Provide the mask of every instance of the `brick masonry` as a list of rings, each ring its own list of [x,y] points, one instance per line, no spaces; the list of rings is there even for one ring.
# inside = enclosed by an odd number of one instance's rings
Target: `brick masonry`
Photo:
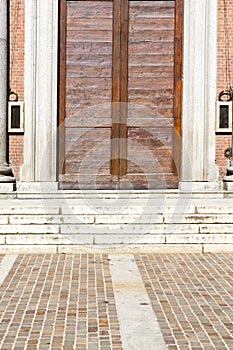
[[[24,100],[24,0],[10,0],[10,19],[9,23],[10,27],[10,33],[9,38],[10,44],[9,67],[9,78],[11,90],[17,92],[20,100]],[[232,85],[233,77],[232,69],[233,61],[233,44],[231,39],[233,35],[233,0],[218,0],[218,16],[217,63],[217,95],[221,90],[225,89],[228,85]],[[17,179],[19,179],[19,171],[20,167],[23,162],[23,135],[9,135],[9,159],[13,167],[14,173]],[[224,156],[224,150],[231,145],[231,139],[229,135],[225,134],[218,134],[216,137],[216,162],[219,168],[219,180],[225,175],[225,169],[227,164],[227,160]],[[226,70],[226,61],[227,55],[229,58],[229,69],[230,73],[227,77]],[[229,42],[228,46],[226,42],[226,26]],[[226,10],[226,17],[224,20],[224,5]]]
[[[217,96],[219,92],[225,89],[233,84],[233,45],[232,41],[233,33],[233,0],[218,0],[218,25],[217,48]],[[216,134],[216,162],[219,168],[219,179],[221,180],[226,172],[227,159],[224,156],[224,150],[231,146],[231,136],[228,134]]]
[[[24,0],[10,0],[10,6],[9,10],[10,18],[9,23],[10,27],[9,42],[10,47],[9,62],[9,77],[10,89],[18,94],[19,101],[24,101]],[[19,178],[19,169],[23,162],[23,135],[10,134],[8,139],[9,145],[9,160],[13,168],[14,174],[18,180]]]

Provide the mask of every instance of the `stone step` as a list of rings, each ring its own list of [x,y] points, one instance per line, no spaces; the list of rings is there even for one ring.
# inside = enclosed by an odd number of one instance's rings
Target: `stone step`
[[[55,215],[47,214],[37,214],[39,215],[24,214],[16,215],[15,213],[0,215],[0,225],[51,225],[80,224],[92,225],[105,224],[109,225],[134,224],[142,225],[147,224],[179,224],[177,225],[186,224],[229,224],[233,223],[233,214],[185,214],[170,213],[166,214],[157,213],[153,214],[138,213],[138,215],[129,213],[127,214],[94,214],[90,215],[86,214],[77,214],[69,215],[59,214]]]
[[[92,235],[97,234],[107,234],[111,235],[122,234],[176,234],[181,234],[218,233],[233,233],[233,223],[214,223],[210,224],[206,223],[202,224],[192,223],[167,223],[159,223],[120,223],[98,224],[94,223],[77,223],[69,224],[65,223],[53,224],[46,223],[20,224],[0,224],[0,234],[38,234],[42,233],[47,234],[53,233],[54,234],[58,233],[65,234],[88,234]]]
[[[222,203],[224,204],[209,205],[211,204],[204,205],[198,204],[200,205],[196,205],[196,212],[202,214],[233,214],[233,204],[226,204]]]
[[[104,215],[108,216],[121,215],[148,215],[146,216],[155,215],[164,215],[166,214],[173,215],[200,214],[199,217],[203,216],[209,217],[209,215],[233,215],[233,206],[204,206],[194,205],[182,206],[170,205],[162,206],[149,204],[151,205],[140,205],[118,206],[109,205],[103,206],[91,206],[87,205],[73,206],[66,206],[60,205],[52,207],[41,206],[33,207],[18,206],[12,207],[0,207],[0,219],[2,216],[21,215],[64,215],[68,216],[77,215]],[[195,215],[193,217],[197,217],[199,215]]]
[[[216,248],[225,245],[228,250],[233,249],[233,206],[231,198],[212,198],[208,195],[204,198],[181,198],[171,191],[168,199],[164,193],[153,192],[133,193],[129,197],[129,192],[118,194],[111,192],[94,194],[90,192],[85,196],[82,192],[82,199],[77,194],[73,197],[63,195],[58,198],[42,199],[18,199],[2,199],[0,205],[0,253],[12,249],[12,251],[20,251],[19,245],[22,249],[36,250],[38,246],[49,247],[56,247],[56,252],[73,252],[77,249],[84,249],[88,246],[131,246],[133,250],[138,245],[152,246],[157,245],[160,250],[168,251],[163,246],[179,247],[182,252],[182,246],[194,248],[189,251],[211,251],[211,245]]]
[[[43,244],[70,244],[74,245],[79,244],[139,244],[163,244],[167,243],[172,244],[184,244],[191,243],[189,244],[206,243],[216,243],[220,241],[223,243],[232,243],[233,239],[233,234],[201,234],[197,235],[193,234],[178,234],[156,235],[151,234],[139,235],[115,235],[113,236],[100,234],[100,235],[91,236],[87,234],[72,235],[52,234],[45,235],[43,234],[35,234],[31,235],[25,234],[19,235],[10,234],[6,235],[0,235],[0,244],[6,243],[7,244],[17,244],[21,245],[28,244],[34,244],[38,245]]]
[[[29,189],[21,184],[19,187],[18,185],[19,191],[15,192],[14,198],[21,199],[64,199],[62,198],[71,199],[78,199],[82,198],[86,199],[107,198],[134,198],[146,198],[151,197],[158,199],[164,198],[171,199],[201,198],[205,199],[211,198],[215,199],[232,198],[233,194],[231,191],[214,190],[202,191],[192,190],[194,191],[183,191],[176,189],[158,190],[118,190],[65,190],[47,191],[40,186],[36,189],[29,186]],[[4,196],[4,193],[1,194]]]
[[[21,205],[14,205],[14,203],[13,202],[11,206],[5,205],[7,206],[0,206],[0,217],[3,215],[35,215],[52,214],[56,214],[58,215],[60,211],[60,206],[49,207],[38,204],[38,206],[26,206],[22,203]]]
[[[232,200],[228,199],[222,200],[224,199],[204,199],[206,200],[198,199],[170,199],[162,198],[158,199],[154,198],[96,198],[76,199],[72,199],[34,200],[0,200],[0,214],[3,214],[7,212],[28,213],[37,214],[49,212],[55,214],[61,210],[66,214],[72,211],[75,213],[83,208],[85,210],[93,211],[97,212],[101,211],[112,212],[119,211],[124,209],[143,208],[148,208],[148,210],[163,211],[168,209],[171,211],[189,212],[210,213],[232,212]]]

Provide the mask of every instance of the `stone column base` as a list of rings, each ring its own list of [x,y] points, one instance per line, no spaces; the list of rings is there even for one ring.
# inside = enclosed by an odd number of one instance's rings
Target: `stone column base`
[[[54,192],[58,191],[58,182],[18,182],[17,185],[17,192],[30,192],[39,193]]]
[[[193,191],[214,191],[219,190],[221,189],[219,184],[216,180],[216,182],[204,182],[186,181],[183,181],[179,182],[179,190],[182,191],[192,192]]]
[[[223,182],[223,189],[227,191],[233,191],[233,175],[228,175],[224,177]]]
[[[16,182],[12,172],[12,168],[6,163],[2,163],[4,164],[0,164],[0,192],[10,192],[15,191],[16,187],[15,181]]]
[[[11,176],[1,175],[0,173],[0,183],[15,183],[15,178]]]
[[[12,192],[16,190],[16,183],[12,182],[0,182],[0,193]]]

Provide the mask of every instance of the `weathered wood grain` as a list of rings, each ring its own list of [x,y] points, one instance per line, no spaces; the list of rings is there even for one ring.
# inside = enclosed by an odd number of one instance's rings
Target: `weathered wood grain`
[[[98,17],[108,18],[111,17],[112,13],[112,6],[111,2],[103,1],[96,1],[92,2],[88,1],[68,1],[68,18],[70,19],[87,18],[87,13],[89,19],[95,19]]]
[[[141,15],[140,18],[138,12],[137,15],[137,20],[135,21],[131,20],[129,27],[130,32],[131,30],[136,31],[140,29],[153,31],[158,30],[167,30],[167,28],[175,27],[174,26],[174,16],[162,17],[157,17],[159,13],[155,12],[151,12],[151,17],[145,19],[144,14],[145,13],[141,11]]]
[[[75,188],[100,189],[133,188],[137,189],[150,188],[176,188],[178,180],[174,159],[176,155],[179,162],[180,145],[176,138],[177,131],[181,136],[180,106],[181,102],[182,30],[182,0],[158,1],[130,1],[126,0],[98,1],[71,1],[61,0],[63,19],[60,26],[66,26],[66,30],[62,29],[61,77],[60,84],[65,86],[60,94],[62,103],[60,107],[60,121],[63,125],[63,157],[65,157],[65,166],[59,179],[61,188],[68,189]]]
[[[183,30],[183,0],[177,0],[175,10],[175,24],[176,28],[175,35],[175,46],[174,51],[175,55],[174,78],[174,91],[175,89],[174,99],[174,155],[173,159],[174,163],[174,172],[179,176],[180,171],[181,159],[181,137],[182,137],[181,118],[182,91],[182,42],[183,38],[182,34]]]
[[[60,31],[59,54],[59,58],[60,62],[59,69],[59,75],[58,88],[59,92],[58,94],[59,114],[59,118],[58,125],[59,123],[58,134],[59,153],[58,162],[58,170],[60,174],[65,172],[65,128],[64,123],[66,115],[66,39],[67,17],[67,5],[65,0],[60,0]]]
[[[100,55],[104,55],[103,56],[106,60],[109,54],[111,58],[112,52],[112,42],[85,42],[71,41],[70,40],[69,45],[66,49],[67,53],[67,61],[69,60],[69,56],[72,55],[87,55],[90,57],[96,57],[97,60],[99,56]]]
[[[174,53],[174,44],[173,40],[172,42],[165,41],[165,42],[160,41],[151,43],[144,42],[140,40],[137,42],[131,42],[131,44],[129,46],[129,54],[145,54],[143,55],[151,54],[154,52],[158,52],[161,54],[168,54],[173,55]]]
[[[156,174],[130,174],[120,177],[120,178],[108,175],[103,175],[97,174],[95,178],[91,175],[86,174],[78,175],[80,174],[73,175],[67,174],[59,176],[60,188],[66,190],[68,190],[73,188],[78,189],[110,189],[115,190],[124,189],[128,189],[132,190],[132,188],[137,189],[173,189],[177,188],[178,184],[178,180],[173,173],[160,173]]]
[[[175,29],[174,12],[174,1],[160,2],[150,1],[142,2],[134,2],[130,2],[129,33],[129,102],[132,104],[141,104],[145,106],[145,110],[159,106],[164,108],[166,106],[170,111],[170,126],[165,124],[164,127],[159,126],[157,122],[158,115],[150,113],[143,115],[143,121],[140,128],[132,127],[128,129],[128,157],[132,160],[136,153],[138,158],[129,163],[128,172],[130,174],[140,172],[156,174],[157,172],[172,173],[173,141],[173,107],[174,91],[173,87],[174,81],[174,33]],[[158,43],[162,42],[161,50],[158,50]],[[157,123],[157,129],[153,128]],[[156,57],[156,53],[161,56]],[[137,172],[137,167],[141,168]],[[149,18],[149,11],[151,14]]]
[[[112,34],[110,30],[99,30],[93,29],[96,27],[94,26],[93,25],[94,28],[89,30],[85,30],[67,31],[67,36],[69,37],[69,41],[72,43],[73,42],[82,42],[80,43],[86,42],[84,43],[91,42],[101,42],[99,43],[106,42],[112,42]]]

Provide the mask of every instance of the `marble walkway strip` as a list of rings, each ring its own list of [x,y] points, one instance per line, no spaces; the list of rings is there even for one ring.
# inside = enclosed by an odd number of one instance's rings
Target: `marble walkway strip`
[[[2,284],[5,279],[7,275],[11,269],[18,255],[14,254],[15,255],[11,254],[9,255],[5,255],[0,262],[0,285]]]
[[[110,266],[114,287],[116,305],[120,326],[124,350],[165,350],[167,347],[162,336],[158,322],[154,313],[148,296],[146,291],[139,271],[134,259],[134,256],[130,254],[126,255],[119,255],[109,254]]]

